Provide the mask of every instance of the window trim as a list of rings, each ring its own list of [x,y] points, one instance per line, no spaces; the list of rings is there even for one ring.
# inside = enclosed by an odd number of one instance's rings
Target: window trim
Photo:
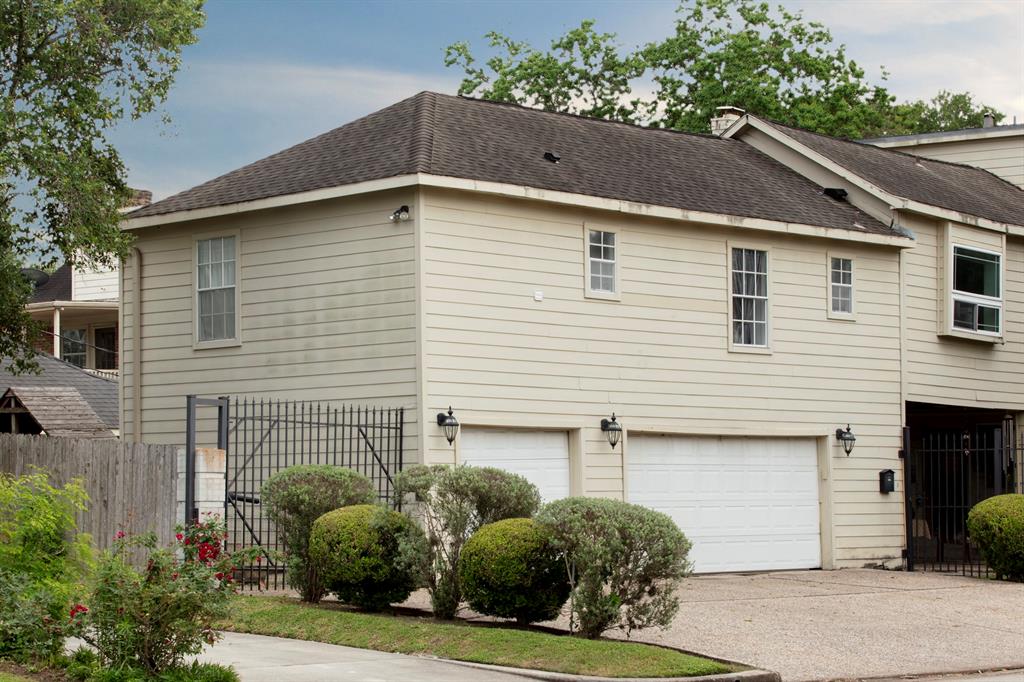
[[[857,261],[855,257],[845,252],[829,251],[826,254],[826,310],[828,319],[847,321],[855,321],[857,312]],[[849,260],[851,264],[851,282],[850,286],[851,296],[851,312],[837,312],[833,308],[832,262],[833,258]]]
[[[773,354],[773,302],[774,298],[773,275],[773,250],[770,245],[761,243],[726,241],[726,253],[725,272],[727,287],[726,308],[728,351],[732,353],[745,353],[767,355]],[[733,316],[732,253],[734,249],[744,249],[762,251],[766,253],[767,260],[766,277],[766,344],[762,346],[740,344],[734,343],[733,332]]]
[[[621,301],[622,263],[622,244],[620,228],[598,223],[583,223],[583,230],[584,290],[584,298],[615,301]],[[614,291],[593,290],[591,287],[590,231],[615,234]]]
[[[968,338],[976,338],[997,341],[1002,340],[1005,327],[1005,276],[1004,271],[1005,253],[974,245],[953,237],[948,240],[948,284],[945,297],[947,310],[946,325],[948,334]],[[956,290],[955,286],[956,248],[958,248],[994,256],[999,259],[998,270],[1000,298]],[[959,301],[977,304],[999,309],[999,330],[995,332],[975,329],[966,329],[955,325],[955,303]]]
[[[192,308],[191,320],[192,328],[193,350],[198,350],[233,347],[241,346],[241,298],[242,290],[241,281],[242,264],[240,231],[235,229],[213,231],[196,233],[192,234],[191,267]],[[231,338],[205,341],[199,341],[199,313],[198,246],[200,241],[225,237],[235,237],[235,336]]]

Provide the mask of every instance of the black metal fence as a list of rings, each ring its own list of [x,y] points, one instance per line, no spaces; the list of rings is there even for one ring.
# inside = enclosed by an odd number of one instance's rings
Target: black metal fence
[[[906,485],[907,531],[906,569],[954,573],[967,576],[986,577],[992,575],[978,549],[968,535],[966,521],[968,512],[977,503],[992,496],[1015,491],[1023,492],[1014,423],[1011,418],[999,424],[979,425],[964,429],[931,429],[908,434]]]
[[[351,468],[364,474],[373,481],[382,502],[393,506],[394,476],[403,468],[404,408],[334,406],[321,402],[271,400],[254,398],[231,400],[228,419],[229,427],[225,483],[225,519],[232,549],[259,547],[266,551],[259,562],[241,567],[242,583],[248,588],[287,589],[286,577],[278,555],[283,549],[276,531],[260,503],[260,488],[270,476],[283,469],[300,464],[326,464]]]

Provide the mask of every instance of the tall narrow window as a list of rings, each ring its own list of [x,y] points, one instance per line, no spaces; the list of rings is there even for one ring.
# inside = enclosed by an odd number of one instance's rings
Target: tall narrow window
[[[841,314],[853,314],[853,263],[851,259],[831,257],[831,282],[830,297],[831,312]]]
[[[86,364],[87,349],[86,344],[86,329],[63,329],[61,332],[61,359],[78,367],[85,368]]]
[[[235,236],[201,240],[197,242],[197,271],[198,333],[197,338],[199,342],[234,339],[236,335],[235,323],[236,297],[236,271]]]
[[[613,294],[617,292],[616,271],[616,234],[613,232],[589,230],[589,287],[592,292],[606,293]]]
[[[762,347],[768,347],[767,309],[768,303],[768,280],[767,276],[768,256],[766,251],[741,248],[732,248],[732,336],[734,345]]]
[[[999,334],[1001,330],[1002,297],[1001,288],[1001,254],[954,245],[953,253],[952,325],[958,329],[989,334]]]

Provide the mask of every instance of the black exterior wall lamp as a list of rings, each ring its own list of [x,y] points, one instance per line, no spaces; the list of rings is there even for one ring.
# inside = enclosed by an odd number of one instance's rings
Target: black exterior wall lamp
[[[856,438],[851,429],[850,425],[848,424],[845,430],[838,428],[835,435],[837,440],[842,446],[847,456],[851,454],[855,444]]]
[[[459,421],[454,417],[451,405],[447,413],[441,412],[437,414],[437,422],[441,429],[450,446],[455,441],[459,428]]]
[[[617,421],[615,414],[613,413],[610,419],[606,418],[601,420],[601,429],[606,435],[609,443],[614,450],[620,440],[622,432],[622,427]]]

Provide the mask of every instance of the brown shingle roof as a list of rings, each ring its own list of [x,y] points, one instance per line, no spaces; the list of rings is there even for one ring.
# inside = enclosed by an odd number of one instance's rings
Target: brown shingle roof
[[[118,382],[90,374],[75,366],[46,353],[37,353],[35,358],[41,370],[39,374],[26,373],[19,375],[12,375],[9,370],[11,363],[10,359],[0,357],[0,394],[11,386],[23,386],[45,388],[72,388],[84,399],[109,429],[119,429]]]
[[[497,182],[697,211],[894,235],[894,231],[849,204],[822,195],[821,188],[743,142],[540,111],[523,107],[425,92],[179,194],[134,211],[132,218],[224,205],[415,173]],[[562,156],[558,164],[544,160],[545,151]]]
[[[114,438],[113,434],[74,388],[49,386],[22,386],[11,386],[2,396],[3,398],[14,397],[29,413],[47,435],[55,437],[80,438]]]
[[[926,204],[1004,223],[1024,226],[1024,190],[981,168],[921,157],[864,143],[829,137],[769,121],[765,122],[793,139],[837,163],[889,193]]]

